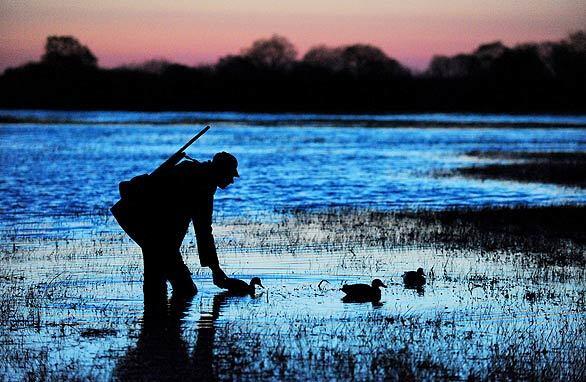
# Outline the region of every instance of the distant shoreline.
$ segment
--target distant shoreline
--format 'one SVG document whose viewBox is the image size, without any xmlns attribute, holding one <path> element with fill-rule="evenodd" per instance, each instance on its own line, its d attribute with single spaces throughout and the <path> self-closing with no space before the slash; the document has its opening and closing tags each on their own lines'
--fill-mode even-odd
<svg viewBox="0 0 586 382">
<path fill-rule="evenodd" d="M 443 113 L 355 113 L 351 114 L 333 113 L 300 113 L 296 112 L 280 113 L 267 113 L 228 111 L 134 111 L 112 110 L 73 110 L 33 109 L 0 109 L 0 124 L 84 124 L 107 125 L 173 125 L 221 123 L 226 124 L 236 123 L 252 126 L 277 126 L 290 125 L 318 127 L 357 127 L 390 128 L 494 128 L 502 127 L 523 128 L 586 128 L 586 115 L 566 114 L 547 114 Z"/>
</svg>

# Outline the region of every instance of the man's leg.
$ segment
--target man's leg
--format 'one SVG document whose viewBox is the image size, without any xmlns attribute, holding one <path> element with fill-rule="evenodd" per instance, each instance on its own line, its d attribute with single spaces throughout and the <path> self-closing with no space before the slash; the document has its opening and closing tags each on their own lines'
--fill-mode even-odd
<svg viewBox="0 0 586 382">
<path fill-rule="evenodd" d="M 142 247 L 144 265 L 143 288 L 145 306 L 165 306 L 167 302 L 167 290 L 166 279 L 163 265 L 161 263 L 162 254 L 157 246 L 146 246 Z"/>
<path fill-rule="evenodd" d="M 193 296 L 197 293 L 197 289 L 191 277 L 191 273 L 183 261 L 180 253 L 179 248 L 174 248 L 173 252 L 168 254 L 168 260 L 167 277 L 170 282 L 173 289 L 173 296 L 182 296 L 189 297 Z"/>
</svg>

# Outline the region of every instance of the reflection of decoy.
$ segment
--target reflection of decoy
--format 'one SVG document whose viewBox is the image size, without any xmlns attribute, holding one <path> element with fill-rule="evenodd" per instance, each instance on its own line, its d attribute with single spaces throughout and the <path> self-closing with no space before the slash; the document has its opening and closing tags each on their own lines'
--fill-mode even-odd
<svg viewBox="0 0 586 382">
<path fill-rule="evenodd" d="M 417 271 L 408 271 L 403 274 L 402 278 L 405 286 L 409 288 L 413 288 L 420 287 L 426 284 L 426 279 L 425 274 L 422 268 L 418 268 Z"/>
<path fill-rule="evenodd" d="M 259 277 L 253 277 L 249 284 L 241 280 L 234 278 L 228 278 L 224 280 L 222 287 L 228 290 L 229 293 L 239 295 L 255 295 L 255 284 L 263 288 L 264 288 Z"/>
<path fill-rule="evenodd" d="M 379 287 L 388 287 L 379 279 L 374 279 L 371 285 L 364 284 L 360 284 L 344 285 L 341 289 L 346 295 L 343 299 L 344 302 L 368 302 L 379 301 L 381 298 L 381 292 Z"/>
<path fill-rule="evenodd" d="M 425 294 L 425 286 L 421 285 L 416 286 L 412 286 L 404 285 L 405 289 L 415 290 L 416 291 L 418 296 L 423 297 Z"/>
</svg>

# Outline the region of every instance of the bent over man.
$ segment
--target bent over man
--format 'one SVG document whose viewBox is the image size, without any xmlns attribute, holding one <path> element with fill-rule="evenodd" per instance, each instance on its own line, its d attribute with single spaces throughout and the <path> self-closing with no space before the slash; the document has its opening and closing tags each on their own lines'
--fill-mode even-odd
<svg viewBox="0 0 586 382">
<path fill-rule="evenodd" d="M 123 207 L 119 210 L 111 209 L 119 223 L 141 247 L 144 261 L 144 288 L 145 302 L 166 300 L 167 292 L 166 281 L 171 283 L 174 295 L 192 297 L 198 290 L 192 280 L 191 275 L 181 256 L 180 247 L 191 221 L 194 225 L 198 252 L 201 266 L 208 267 L 212 270 L 215 285 L 221 286 L 226 276 L 219 265 L 212 229 L 212 220 L 214 195 L 218 187 L 224 189 L 234 182 L 234 177 L 239 177 L 236 158 L 229 153 L 221 152 L 214 155 L 212 161 L 200 162 L 193 160 L 185 160 L 170 168 L 155 174 L 138 177 L 131 180 L 129 190 L 122 195 Z"/>
</svg>

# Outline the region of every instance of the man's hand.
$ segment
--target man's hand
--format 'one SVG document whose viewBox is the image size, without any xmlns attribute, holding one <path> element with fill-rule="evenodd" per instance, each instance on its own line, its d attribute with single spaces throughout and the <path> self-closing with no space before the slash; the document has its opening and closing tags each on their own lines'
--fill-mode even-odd
<svg viewBox="0 0 586 382">
<path fill-rule="evenodd" d="M 220 265 L 213 265 L 209 267 L 212 271 L 213 275 L 213 283 L 217 286 L 221 288 L 225 287 L 224 286 L 224 283 L 227 278 L 226 274 L 225 273 L 219 266 Z"/>
</svg>

